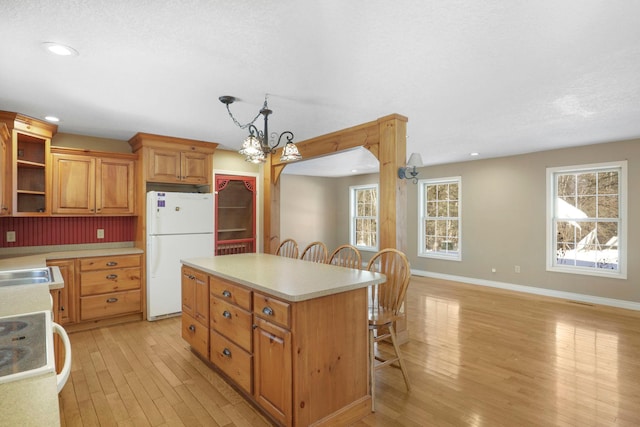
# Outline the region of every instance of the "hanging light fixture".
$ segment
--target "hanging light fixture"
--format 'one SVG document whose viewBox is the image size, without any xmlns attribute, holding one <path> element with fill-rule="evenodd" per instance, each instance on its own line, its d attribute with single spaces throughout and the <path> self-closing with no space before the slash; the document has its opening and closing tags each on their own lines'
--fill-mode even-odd
<svg viewBox="0 0 640 427">
<path fill-rule="evenodd" d="M 294 136 L 292 132 L 288 131 L 283 132 L 279 135 L 275 132 L 269 135 L 268 130 L 268 117 L 272 112 L 267 105 L 267 96 L 265 96 L 265 100 L 262 108 L 252 121 L 244 125 L 238 122 L 232 114 L 229 105 L 236 101 L 236 98 L 232 96 L 220 96 L 219 99 L 226 107 L 229 115 L 236 125 L 243 129 L 249 129 L 249 135 L 245 140 L 239 153 L 245 156 L 246 161 L 257 164 L 266 162 L 266 159 L 269 154 L 274 154 L 284 138 L 286 141 L 279 161 L 286 162 L 296 161 L 302 159 L 302 157 L 299 152 L 293 141 Z M 264 118 L 264 129 L 260 132 L 254 124 L 261 114 Z M 270 143 L 270 138 L 275 141 L 277 136 L 277 142 L 273 144 Z"/>
</svg>

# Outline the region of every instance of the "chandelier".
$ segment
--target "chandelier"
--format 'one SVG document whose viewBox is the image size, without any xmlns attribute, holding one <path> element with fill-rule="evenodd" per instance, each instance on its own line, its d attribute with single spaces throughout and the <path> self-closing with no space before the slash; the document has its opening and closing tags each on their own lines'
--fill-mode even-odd
<svg viewBox="0 0 640 427">
<path fill-rule="evenodd" d="M 279 147 L 284 138 L 286 141 L 279 161 L 286 162 L 296 161 L 302 159 L 302 157 L 299 152 L 293 141 L 294 136 L 292 132 L 288 131 L 283 132 L 279 135 L 275 132 L 270 135 L 268 132 L 268 117 L 272 112 L 267 105 L 267 96 L 265 96 L 263 107 L 252 121 L 244 125 L 238 122 L 232 114 L 229 105 L 236 101 L 236 98 L 232 96 L 220 96 L 219 99 L 226 107 L 229 115 L 235 124 L 241 128 L 249 130 L 249 135 L 244 141 L 241 149 L 239 153 L 245 156 L 246 161 L 257 164 L 266 162 L 267 155 L 276 153 L 276 148 Z M 264 118 L 264 128 L 261 132 L 254 124 L 261 114 Z M 271 144 L 269 136 L 273 142 L 277 137 L 277 142 Z"/>
</svg>

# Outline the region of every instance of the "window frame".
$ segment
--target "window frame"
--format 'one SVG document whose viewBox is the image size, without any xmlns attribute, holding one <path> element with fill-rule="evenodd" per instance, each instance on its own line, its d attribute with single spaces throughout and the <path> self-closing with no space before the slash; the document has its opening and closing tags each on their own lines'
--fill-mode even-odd
<svg viewBox="0 0 640 427">
<path fill-rule="evenodd" d="M 420 179 L 417 186 L 418 190 L 418 232 L 417 253 L 418 257 L 456 261 L 462 261 L 462 176 L 453 176 L 449 177 L 424 179 Z M 425 226 L 426 214 L 426 188 L 430 185 L 450 184 L 454 183 L 458 185 L 458 213 L 457 217 L 434 217 L 445 219 L 456 219 L 458 222 L 458 248 L 457 252 L 431 252 L 425 250 L 426 244 Z"/>
<path fill-rule="evenodd" d="M 551 167 L 546 169 L 546 271 L 555 272 L 602 277 L 621 279 L 627 279 L 627 226 L 628 220 L 627 207 L 628 201 L 627 172 L 627 160 L 619 161 L 567 166 Z M 557 195 L 556 180 L 557 175 L 576 173 L 602 172 L 615 169 L 619 172 L 618 187 L 618 244 L 618 270 L 599 269 L 591 267 L 575 266 L 557 263 L 557 236 L 555 224 L 557 220 L 555 216 Z M 590 219 L 590 222 L 599 222 L 599 218 Z M 610 218 L 604 218 L 600 221 L 610 221 Z"/>
<path fill-rule="evenodd" d="M 379 192 L 379 184 L 375 183 L 376 184 L 366 184 L 349 186 L 349 240 L 350 244 L 363 251 L 371 251 L 375 252 L 378 251 L 379 245 L 379 211 L 380 207 Z M 376 224 L 376 247 L 360 245 L 357 244 L 355 221 L 356 223 L 356 214 L 357 210 L 356 209 L 357 199 L 356 195 L 358 190 L 368 190 L 375 189 L 376 193 L 376 214 L 375 218 Z"/>
</svg>

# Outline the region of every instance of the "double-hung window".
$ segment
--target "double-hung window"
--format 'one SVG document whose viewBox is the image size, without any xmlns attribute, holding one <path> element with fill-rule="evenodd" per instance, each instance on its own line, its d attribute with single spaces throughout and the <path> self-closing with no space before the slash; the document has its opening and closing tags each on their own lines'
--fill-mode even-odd
<svg viewBox="0 0 640 427">
<path fill-rule="evenodd" d="M 350 189 L 350 243 L 360 249 L 365 250 L 378 251 L 378 184 L 372 184 L 371 185 L 351 186 Z"/>
<path fill-rule="evenodd" d="M 452 177 L 439 179 L 427 179 L 419 181 L 419 222 L 418 256 L 455 260 L 461 260 L 461 177 Z"/>
<path fill-rule="evenodd" d="M 626 278 L 626 231 L 627 165 L 626 161 L 578 166 L 551 168 L 547 168 L 547 270 L 569 273 Z"/>
</svg>

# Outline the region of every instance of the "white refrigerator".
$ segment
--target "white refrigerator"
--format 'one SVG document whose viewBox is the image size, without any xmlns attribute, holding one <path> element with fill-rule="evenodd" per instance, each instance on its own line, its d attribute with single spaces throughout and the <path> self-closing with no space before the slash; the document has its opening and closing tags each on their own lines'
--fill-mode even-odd
<svg viewBox="0 0 640 427">
<path fill-rule="evenodd" d="M 214 256 L 214 216 L 213 197 L 211 193 L 185 193 L 152 191 L 147 193 L 147 245 L 146 260 L 147 320 L 153 320 L 179 314 L 181 310 L 181 259 Z"/>
</svg>

